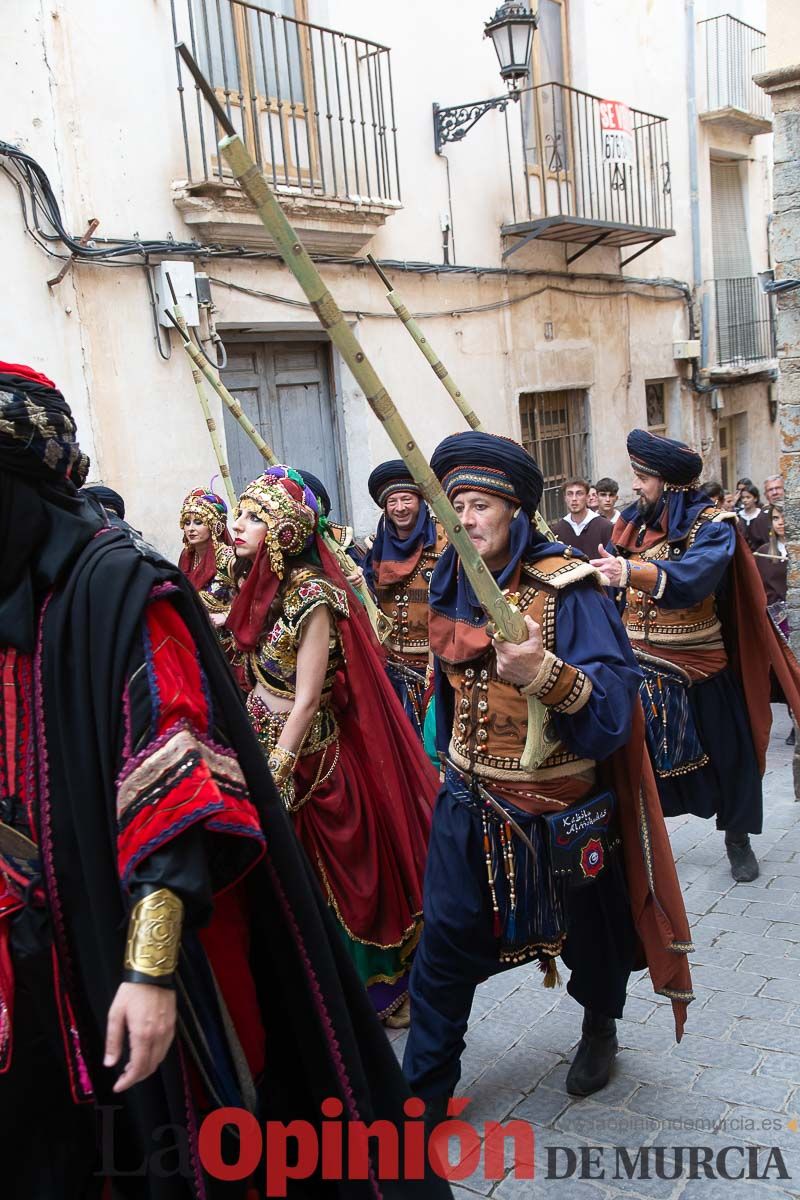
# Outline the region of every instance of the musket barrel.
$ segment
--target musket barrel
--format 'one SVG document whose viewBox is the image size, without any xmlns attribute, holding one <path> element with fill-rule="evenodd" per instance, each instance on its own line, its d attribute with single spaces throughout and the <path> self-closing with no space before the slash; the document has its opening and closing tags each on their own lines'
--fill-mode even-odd
<svg viewBox="0 0 800 1200">
<path fill-rule="evenodd" d="M 367 259 L 379 275 L 387 289 L 387 299 L 395 312 L 420 350 L 472 429 L 481 430 L 482 426 L 478 417 L 458 388 L 455 382 L 427 339 L 421 328 L 373 256 L 368 254 Z"/>
<path fill-rule="evenodd" d="M 254 205 L 265 227 L 272 237 L 284 261 L 298 281 L 323 327 L 352 372 L 370 405 L 385 429 L 457 551 L 479 601 L 504 638 L 517 643 L 527 639 L 527 629 L 522 615 L 509 604 L 466 533 L 426 459 L 310 258 L 282 210 L 263 175 L 250 156 L 239 136 L 233 135 L 220 140 L 219 147 L 233 174 Z"/>
<path fill-rule="evenodd" d="M 474 430 L 482 430 L 483 426 L 480 420 L 425 336 L 420 326 L 398 294 L 373 256 L 368 254 L 367 259 L 375 269 L 387 288 L 387 299 L 395 312 L 451 397 L 469 425 Z M 538 530 L 552 542 L 555 538 L 541 514 L 537 511 L 533 518 Z"/>
<path fill-rule="evenodd" d="M 218 434 L 215 420 L 211 412 L 209 402 L 202 384 L 202 375 L 196 361 L 190 355 L 192 376 L 211 441 L 228 498 L 231 511 L 236 507 L 237 500 L 229 469 Z M 184 348 L 191 344 L 188 330 L 182 310 L 176 300 L 174 306 L 174 320 L 184 339 Z M 168 282 L 175 298 L 175 293 L 168 275 Z"/>
<path fill-rule="evenodd" d="M 184 349 L 193 363 L 193 371 L 198 371 L 197 380 L 202 372 L 220 396 L 234 418 L 259 451 L 267 464 L 274 467 L 279 461 L 274 451 L 258 432 L 243 412 L 239 404 L 221 382 L 189 337 L 188 329 L 179 314 L 176 307 L 174 322 L 182 334 Z M 383 643 L 391 631 L 391 623 L 378 608 L 367 587 L 356 586 L 354 590 L 364 605 L 378 640 Z M 331 552 L 336 558 L 344 574 L 350 574 L 353 566 L 340 545 L 324 531 L 322 537 Z M 236 508 L 237 500 L 227 467 L 226 483 L 229 487 L 229 494 L 232 508 Z M 218 460 L 222 471 L 222 460 L 218 454 Z M 198 384 L 198 392 L 202 385 Z"/>
</svg>

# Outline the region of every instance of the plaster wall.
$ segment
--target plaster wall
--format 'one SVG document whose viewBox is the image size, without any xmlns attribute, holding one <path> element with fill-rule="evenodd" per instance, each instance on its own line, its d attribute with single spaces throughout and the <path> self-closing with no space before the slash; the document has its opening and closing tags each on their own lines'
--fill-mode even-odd
<svg viewBox="0 0 800 1200">
<path fill-rule="evenodd" d="M 583 387 L 589 397 L 593 473 L 611 474 L 626 486 L 625 432 L 645 420 L 645 380 L 668 381 L 671 433 L 713 446 L 713 421 L 705 401 L 684 388 L 686 369 L 672 358 L 672 342 L 688 337 L 686 305 L 680 293 L 660 288 L 657 299 L 608 294 L 609 285 L 589 277 L 618 271 L 620 252 L 597 247 L 575 262 L 571 280 L 540 275 L 394 273 L 391 278 L 411 310 L 421 314 L 428 337 L 490 429 L 518 436 L 521 393 Z M 24 6 L 7 27 L 0 76 L 1 136 L 20 145 L 48 171 L 69 229 L 79 235 L 91 216 L 101 221 L 97 236 L 185 239 L 190 235 L 171 199 L 171 183 L 185 176 L 169 5 L 107 6 L 96 0 L 53 0 Z M 92 475 L 124 493 L 133 524 L 170 555 L 178 552 L 177 513 L 182 496 L 217 472 L 185 358 L 174 335 L 158 330 L 164 358 L 157 351 L 147 280 L 142 266 L 114 268 L 78 262 L 53 290 L 45 282 L 61 267 L 24 233 L 17 194 L 5 177 L 0 182 L 7 287 L 0 302 L 0 330 L 6 358 L 29 362 L 55 379 L 74 407 L 84 447 L 93 459 Z M 310 18 L 391 45 L 404 207 L 389 218 L 368 248 L 379 258 L 442 262 L 441 214 L 452 214 L 456 262 L 490 269 L 501 266 L 500 225 L 510 217 L 503 117 L 490 112 L 461 143 L 449 145 L 450 189 L 445 159 L 434 154 L 431 106 L 491 96 L 502 90 L 492 46 L 480 35 L 489 11 L 475 0 L 410 1 L 402 6 L 355 0 L 310 0 Z M 642 255 L 625 273 L 689 280 L 691 273 L 683 4 L 646 0 L 635 20 L 626 0 L 574 0 L 570 6 L 571 84 L 668 117 L 675 235 Z M 386 303 L 383 286 L 366 267 L 327 265 L 321 271 L 426 452 L 462 420 Z M 275 336 L 293 322 L 308 327 L 312 314 L 281 301 L 304 299 L 293 279 L 275 262 L 214 259 L 202 264 L 211 276 L 218 327 Z M 345 435 L 351 518 L 362 532 L 374 525 L 376 512 L 364 488 L 371 466 L 393 451 L 345 366 L 335 359 L 332 372 Z M 770 137 L 722 148 L 747 158 L 754 269 L 764 264 Z M 753 469 L 761 479 L 775 462 L 774 428 L 766 422 L 766 388 L 752 384 Z M 508 262 L 531 272 L 566 272 L 566 246 L 534 246 Z M 735 13 L 758 25 L 761 0 L 740 0 Z M 272 300 L 230 289 L 230 282 L 281 298 Z M 708 199 L 701 170 L 701 209 L 706 230 Z M 711 240 L 704 231 L 704 274 Z"/>
</svg>

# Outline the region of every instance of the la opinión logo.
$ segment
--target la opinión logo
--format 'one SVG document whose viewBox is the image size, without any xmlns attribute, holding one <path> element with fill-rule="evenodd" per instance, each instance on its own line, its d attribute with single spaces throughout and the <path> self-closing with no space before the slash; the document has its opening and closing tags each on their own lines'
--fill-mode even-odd
<svg viewBox="0 0 800 1200">
<path fill-rule="evenodd" d="M 321 1104 L 322 1121 L 317 1125 L 303 1119 L 284 1122 L 268 1120 L 262 1126 L 253 1115 L 240 1108 L 219 1108 L 204 1119 L 199 1130 L 199 1153 L 204 1169 L 213 1177 L 223 1181 L 243 1181 L 255 1175 L 263 1165 L 266 1197 L 285 1198 L 289 1182 L 315 1177 L 332 1181 L 368 1179 L 373 1172 L 379 1181 L 421 1180 L 432 1171 L 449 1181 L 463 1180 L 482 1168 L 486 1180 L 500 1180 L 506 1175 L 506 1148 L 512 1152 L 516 1179 L 534 1178 L 534 1131 L 528 1121 L 485 1122 L 482 1134 L 468 1121 L 457 1119 L 471 1101 L 464 1098 L 450 1099 L 447 1119 L 427 1134 L 422 1121 L 426 1106 L 420 1098 L 408 1098 L 402 1108 L 407 1119 L 400 1127 L 387 1120 L 364 1121 L 343 1119 L 343 1102 L 331 1096 Z M 227 1161 L 222 1153 L 230 1127 L 236 1131 L 239 1152 L 235 1162 Z M 449 1156 L 454 1141 L 457 1153 Z"/>
</svg>

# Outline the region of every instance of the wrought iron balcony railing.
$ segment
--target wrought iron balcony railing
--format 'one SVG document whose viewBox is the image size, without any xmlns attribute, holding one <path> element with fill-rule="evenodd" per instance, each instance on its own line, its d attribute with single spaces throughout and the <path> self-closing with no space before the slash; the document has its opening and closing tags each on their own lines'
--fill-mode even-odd
<svg viewBox="0 0 800 1200">
<path fill-rule="evenodd" d="M 744 126 L 751 122 L 755 133 L 759 122 L 769 127 L 772 118 L 770 97 L 753 82 L 753 76 L 766 69 L 766 38 L 763 32 L 727 14 L 700 22 L 700 65 L 705 84 L 705 96 L 701 92 L 700 113 L 703 120 L 739 120 Z"/>
<path fill-rule="evenodd" d="M 502 231 L 512 240 L 506 255 L 533 239 L 578 243 L 583 246 L 569 261 L 598 243 L 615 247 L 646 243 L 644 248 L 673 233 L 671 180 L 667 120 L 557 83 L 546 83 L 524 90 L 519 101 L 520 148 L 515 150 L 513 137 L 508 138 L 512 220 Z"/>
<path fill-rule="evenodd" d="M 254 158 L 279 193 L 397 208 L 401 200 L 393 90 L 389 48 L 364 39 L 279 14 L 248 0 L 172 0 L 173 33 L 187 42 Z M 221 132 L 178 61 L 178 88 L 189 188 L 202 189 L 203 184 L 226 184 L 226 169 L 215 148 Z"/>
<path fill-rule="evenodd" d="M 713 309 L 713 329 L 717 345 L 711 349 L 710 369 L 747 367 L 751 364 L 775 358 L 776 352 L 774 309 L 771 296 L 763 292 L 758 277 L 745 277 L 711 280 L 709 286 Z"/>
</svg>

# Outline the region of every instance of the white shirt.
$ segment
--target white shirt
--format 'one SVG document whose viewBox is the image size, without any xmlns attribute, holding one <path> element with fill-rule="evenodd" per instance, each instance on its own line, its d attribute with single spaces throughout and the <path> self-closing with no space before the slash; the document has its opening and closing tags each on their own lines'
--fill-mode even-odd
<svg viewBox="0 0 800 1200">
<path fill-rule="evenodd" d="M 620 510 L 614 509 L 612 515 L 608 518 L 612 524 L 615 524 L 620 516 Z"/>
<path fill-rule="evenodd" d="M 580 535 L 590 522 L 593 519 L 600 514 L 589 510 L 583 521 L 579 523 L 574 520 L 571 513 L 567 513 L 564 518 L 572 527 L 576 535 Z"/>
<path fill-rule="evenodd" d="M 743 509 L 739 510 L 738 516 L 749 525 L 753 520 L 762 515 L 762 509 L 757 508 L 749 514 Z"/>
</svg>

